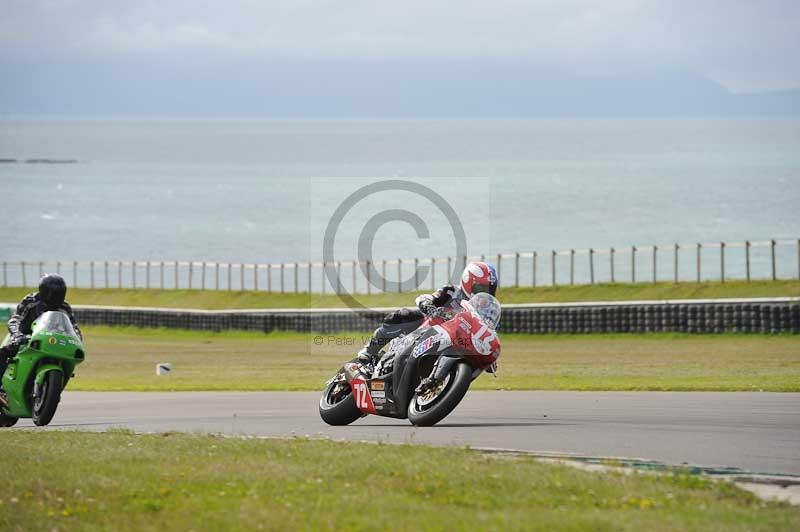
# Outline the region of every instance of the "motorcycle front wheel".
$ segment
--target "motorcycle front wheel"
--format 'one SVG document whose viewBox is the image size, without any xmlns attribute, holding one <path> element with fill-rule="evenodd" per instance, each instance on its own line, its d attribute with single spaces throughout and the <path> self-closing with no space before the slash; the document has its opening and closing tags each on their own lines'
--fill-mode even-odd
<svg viewBox="0 0 800 532">
<path fill-rule="evenodd" d="M 344 381 L 337 381 L 327 385 L 320 400 L 319 407 L 319 412 L 323 421 L 330 425 L 337 426 L 348 425 L 363 416 L 363 413 L 357 408 L 352 391 L 348 383 Z"/>
<path fill-rule="evenodd" d="M 408 406 L 408 418 L 415 426 L 433 426 L 452 412 L 464 397 L 472 380 L 472 370 L 468 364 L 462 362 L 455 365 L 439 385 L 420 396 L 415 392 Z"/>
<path fill-rule="evenodd" d="M 60 400 L 60 396 L 63 388 L 63 374 L 59 371 L 52 370 L 47 373 L 43 382 L 38 396 L 34 399 L 32 413 L 32 419 L 35 425 L 40 426 L 44 426 L 50 423 L 55 413 Z"/>
</svg>

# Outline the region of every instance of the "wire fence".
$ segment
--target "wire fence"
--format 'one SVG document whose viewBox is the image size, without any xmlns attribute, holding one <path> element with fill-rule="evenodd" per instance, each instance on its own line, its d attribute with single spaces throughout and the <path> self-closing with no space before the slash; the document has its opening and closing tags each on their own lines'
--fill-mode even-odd
<svg viewBox="0 0 800 532">
<path fill-rule="evenodd" d="M 199 261 L 108 261 L 2 261 L 2 287 L 35 287 L 43 274 L 54 272 L 63 275 L 71 287 L 102 288 L 231 290 L 327 294 L 367 294 L 387 292 L 387 286 L 434 290 L 443 284 L 456 283 L 466 263 L 475 260 L 489 261 L 495 265 L 502 287 L 531 287 L 609 283 L 700 282 L 704 281 L 800 279 L 800 239 L 735 242 L 721 242 L 559 250 L 543 250 L 492 255 L 359 261 L 267 263 L 242 263 Z"/>
</svg>

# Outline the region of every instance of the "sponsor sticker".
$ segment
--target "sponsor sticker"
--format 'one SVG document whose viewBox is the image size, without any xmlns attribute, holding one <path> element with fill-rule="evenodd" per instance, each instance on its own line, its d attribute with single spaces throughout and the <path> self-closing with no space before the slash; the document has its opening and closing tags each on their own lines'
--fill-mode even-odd
<svg viewBox="0 0 800 532">
<path fill-rule="evenodd" d="M 435 335 L 427 338 L 418 345 L 415 348 L 413 352 L 413 356 L 417 357 L 423 354 L 431 348 L 435 341 Z"/>
<path fill-rule="evenodd" d="M 373 402 L 376 406 L 378 405 L 382 405 L 386 403 L 386 399 L 385 392 L 383 391 L 371 391 L 371 395 Z"/>
<path fill-rule="evenodd" d="M 385 388 L 385 382 L 383 381 L 372 381 L 371 384 L 371 389 L 374 390 L 384 390 Z"/>
</svg>

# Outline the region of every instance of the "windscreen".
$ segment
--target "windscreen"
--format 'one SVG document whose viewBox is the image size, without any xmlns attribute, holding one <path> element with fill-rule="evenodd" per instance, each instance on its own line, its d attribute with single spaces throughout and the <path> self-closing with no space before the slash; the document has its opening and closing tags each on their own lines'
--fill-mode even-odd
<svg viewBox="0 0 800 532">
<path fill-rule="evenodd" d="M 59 311 L 49 311 L 41 315 L 35 322 L 35 332 L 40 332 L 44 331 L 62 335 L 73 336 L 77 335 L 68 316 L 64 313 Z"/>
<path fill-rule="evenodd" d="M 493 329 L 495 329 L 499 323 L 501 314 L 501 307 L 498 300 L 493 296 L 487 293 L 480 293 L 473 295 L 469 302 L 474 310 L 483 320 L 488 325 Z"/>
</svg>

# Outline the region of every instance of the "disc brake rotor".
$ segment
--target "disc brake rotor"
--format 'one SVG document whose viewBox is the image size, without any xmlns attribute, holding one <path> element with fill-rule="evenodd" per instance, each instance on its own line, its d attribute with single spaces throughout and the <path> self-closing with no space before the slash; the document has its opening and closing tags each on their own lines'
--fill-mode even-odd
<svg viewBox="0 0 800 532">
<path fill-rule="evenodd" d="M 442 381 L 431 388 L 424 393 L 420 395 L 418 395 L 416 401 L 419 406 L 425 406 L 431 403 L 437 399 L 441 394 L 444 390 L 449 382 L 450 378 L 450 374 L 448 374 Z"/>
</svg>

